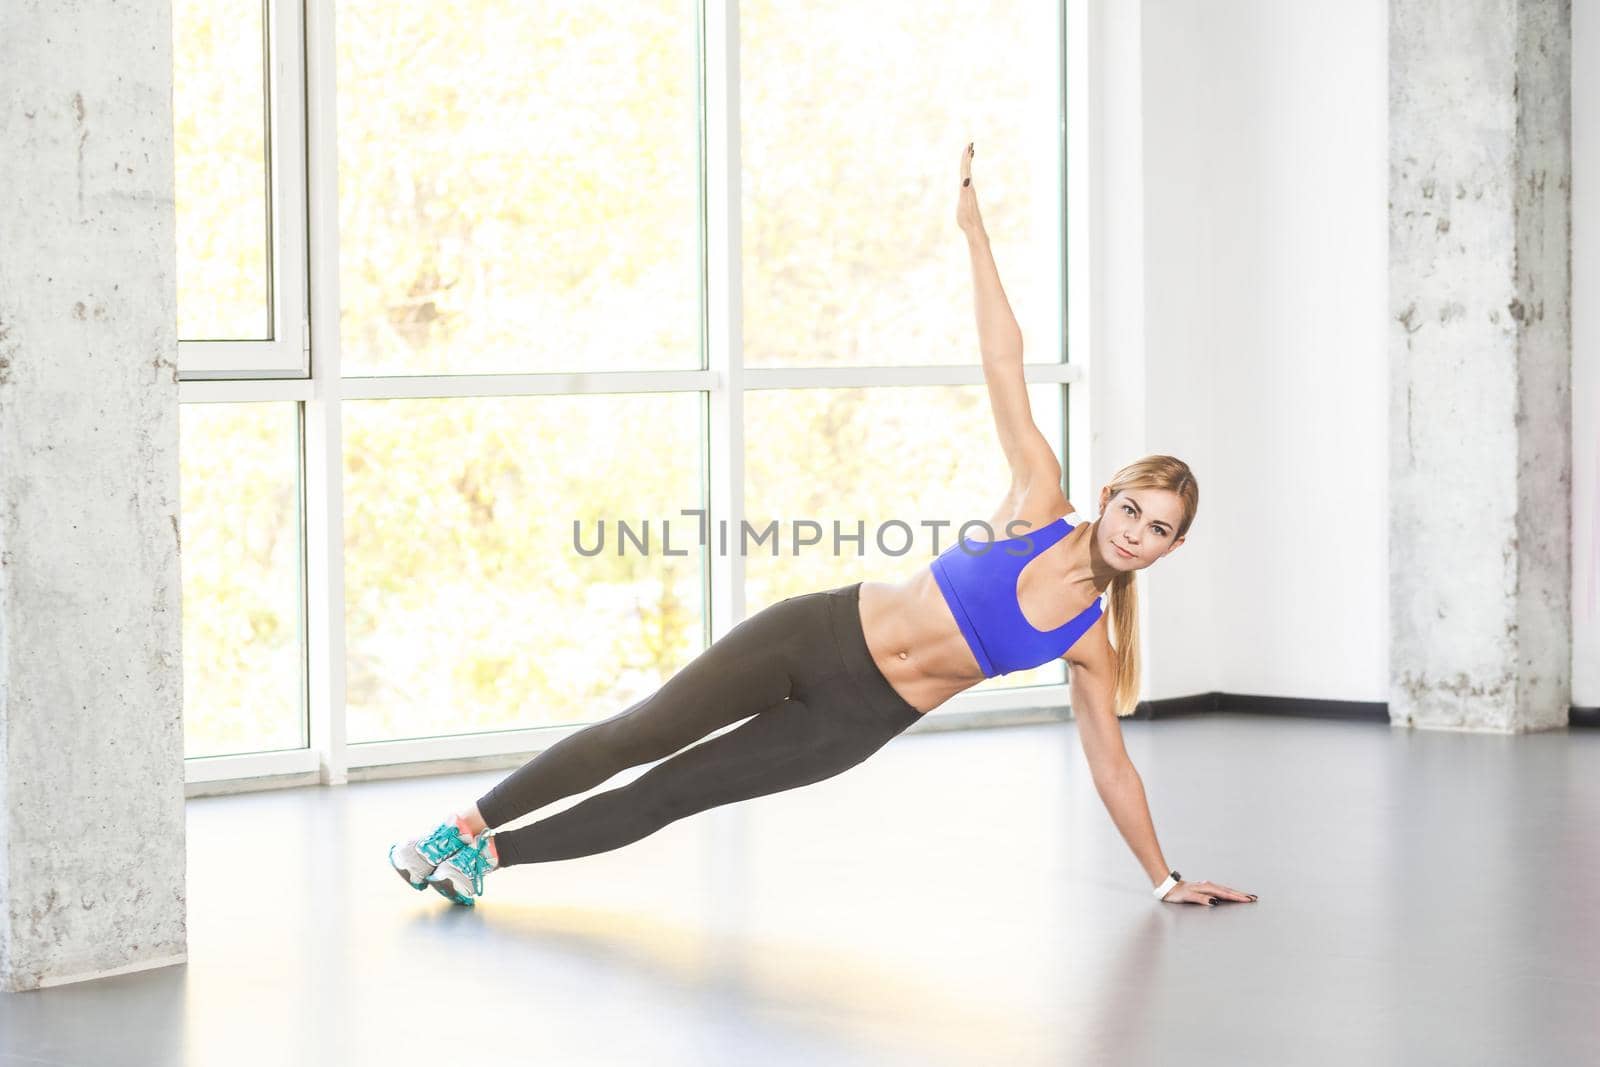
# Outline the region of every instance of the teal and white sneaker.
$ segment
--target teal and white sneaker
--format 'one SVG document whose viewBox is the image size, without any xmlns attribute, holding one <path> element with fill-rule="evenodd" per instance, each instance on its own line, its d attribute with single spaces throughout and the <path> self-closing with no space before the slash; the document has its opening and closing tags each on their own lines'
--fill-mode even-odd
<svg viewBox="0 0 1600 1067">
<path fill-rule="evenodd" d="M 500 866 L 495 855 L 491 856 L 486 848 L 494 834 L 490 830 L 478 835 L 475 842 L 455 852 L 439 865 L 435 871 L 427 876 L 427 883 L 443 896 L 457 904 L 470 907 L 475 906 L 475 898 L 483 894 L 483 877 Z"/>
<path fill-rule="evenodd" d="M 470 847 L 457 826 L 453 821 L 442 823 L 426 837 L 393 844 L 388 851 L 390 864 L 412 888 L 421 891 L 428 887 L 428 876 L 442 863 L 461 850 Z"/>
</svg>

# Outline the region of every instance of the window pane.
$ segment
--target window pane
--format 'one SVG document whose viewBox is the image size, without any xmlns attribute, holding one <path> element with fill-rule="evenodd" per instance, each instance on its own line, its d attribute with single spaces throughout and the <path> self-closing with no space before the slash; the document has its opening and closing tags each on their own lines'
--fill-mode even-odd
<svg viewBox="0 0 1600 1067">
<path fill-rule="evenodd" d="M 846 0 L 746 0 L 740 4 L 742 121 L 744 346 L 747 365 L 942 364 L 977 361 L 971 270 L 965 238 L 955 222 L 961 153 L 975 142 L 973 177 L 1000 274 L 1034 362 L 1060 362 L 1062 329 L 1063 200 L 1059 4 L 1027 0 L 997 0 L 977 8 L 965 0 L 863 4 Z"/>
<path fill-rule="evenodd" d="M 685 368 L 700 366 L 699 205 L 695 3 L 690 0 L 529 4 L 516 0 L 470 0 L 448 5 L 398 5 L 377 0 L 346 0 L 337 5 L 337 55 L 342 364 L 353 375 Z"/>
<path fill-rule="evenodd" d="M 178 333 L 185 340 L 269 339 L 267 170 L 263 6 L 260 0 L 173 0 Z"/>
<path fill-rule="evenodd" d="M 298 405 L 286 403 L 183 404 L 180 409 L 181 565 L 182 577 L 185 756 L 192 757 L 305 747 L 299 470 L 300 464 Z"/>
<path fill-rule="evenodd" d="M 701 508 L 700 393 L 637 395 L 354 401 L 345 403 L 348 736 L 352 743 L 599 720 L 650 694 L 703 647 L 703 568 L 696 519 L 679 511 Z M 616 520 L 626 519 L 637 534 L 650 519 L 649 551 L 615 538 Z M 586 557 L 575 549 L 573 522 L 580 521 L 583 547 L 593 548 L 604 520 L 604 552 Z M 670 547 L 661 545 L 661 521 L 673 518 Z"/>
<path fill-rule="evenodd" d="M 772 539 L 746 547 L 746 598 L 750 613 L 783 597 L 863 580 L 900 581 L 927 567 L 938 553 L 951 546 L 962 522 L 989 519 L 1005 497 L 1010 478 L 983 386 L 850 389 L 756 390 L 746 396 L 746 435 L 775 445 L 747 452 L 745 485 L 747 520 L 756 532 L 775 519 L 778 523 L 777 557 Z M 1061 455 L 1062 385 L 1029 385 L 1029 398 L 1035 421 Z M 977 688 L 1007 688 L 1064 681 L 1060 661 L 981 682 Z M 821 542 L 796 549 L 796 519 L 821 524 Z M 859 531 L 862 543 L 842 539 Z M 982 528 L 971 528 L 968 535 L 983 538 Z M 799 531 L 803 538 L 818 536 L 809 528 Z M 880 528 L 887 553 L 878 548 Z M 835 553 L 835 520 L 840 540 Z"/>
</svg>

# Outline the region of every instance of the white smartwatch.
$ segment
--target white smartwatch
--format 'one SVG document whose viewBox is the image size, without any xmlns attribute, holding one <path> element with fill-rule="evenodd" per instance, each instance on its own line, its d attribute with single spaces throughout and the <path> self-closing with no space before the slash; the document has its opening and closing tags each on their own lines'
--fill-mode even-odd
<svg viewBox="0 0 1600 1067">
<path fill-rule="evenodd" d="M 1181 875 L 1175 870 L 1170 870 L 1166 880 L 1153 890 L 1155 898 L 1159 900 L 1163 899 L 1167 893 L 1181 881 Z"/>
</svg>

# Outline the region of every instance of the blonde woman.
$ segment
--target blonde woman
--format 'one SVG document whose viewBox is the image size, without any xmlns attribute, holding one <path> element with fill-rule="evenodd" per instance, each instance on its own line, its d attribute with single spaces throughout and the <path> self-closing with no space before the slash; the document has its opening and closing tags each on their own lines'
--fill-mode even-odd
<svg viewBox="0 0 1600 1067">
<path fill-rule="evenodd" d="M 1060 461 L 1031 416 L 1023 375 L 1021 334 L 1002 290 L 971 182 L 972 144 L 962 154 L 957 220 L 970 245 L 980 346 L 991 406 L 1011 477 L 987 526 L 1004 535 L 979 541 L 963 539 L 899 582 L 866 581 L 788 598 L 740 622 L 644 699 L 555 743 L 426 835 L 391 846 L 390 863 L 415 889 L 433 888 L 455 903 L 472 906 L 489 871 L 589 855 L 625 846 L 691 813 L 827 779 L 861 762 L 936 706 L 985 679 L 1063 658 L 1071 667 L 1072 700 L 1080 739 L 1100 795 L 1161 900 L 1212 905 L 1256 897 L 1210 881 L 1185 881 L 1167 865 L 1156 840 L 1139 777 L 1123 747 L 1118 719 L 1134 709 L 1139 680 L 1135 575 L 1181 546 L 1199 505 L 1196 481 L 1186 464 L 1170 456 L 1149 456 L 1124 468 L 1100 491 L 1098 520 L 1083 521 L 1062 493 Z M 623 769 L 661 760 L 638 778 L 517 829 L 490 831 L 547 804 L 590 789 Z M 748 719 L 712 739 L 707 734 Z"/>
</svg>

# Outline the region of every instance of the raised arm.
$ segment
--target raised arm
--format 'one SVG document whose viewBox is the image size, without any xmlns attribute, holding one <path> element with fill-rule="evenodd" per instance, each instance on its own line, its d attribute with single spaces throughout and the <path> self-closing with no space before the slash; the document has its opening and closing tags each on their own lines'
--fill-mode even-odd
<svg viewBox="0 0 1600 1067">
<path fill-rule="evenodd" d="M 989 397 L 1002 449 L 1010 467 L 1014 483 L 1061 484 L 1061 469 L 1058 457 L 1032 417 L 1023 371 L 1023 344 L 1021 332 L 1003 290 L 971 182 L 972 144 L 962 152 L 961 170 L 962 182 L 956 219 L 967 238 L 972 264 L 979 345 Z"/>
</svg>

